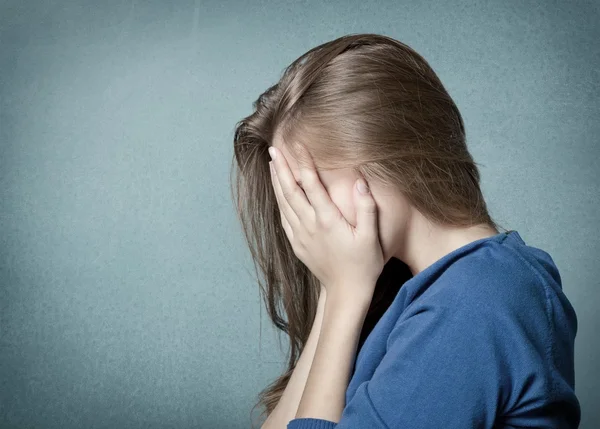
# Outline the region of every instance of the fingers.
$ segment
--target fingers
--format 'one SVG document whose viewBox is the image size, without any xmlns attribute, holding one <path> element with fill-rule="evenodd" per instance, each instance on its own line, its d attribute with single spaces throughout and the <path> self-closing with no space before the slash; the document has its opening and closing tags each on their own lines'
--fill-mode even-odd
<svg viewBox="0 0 600 429">
<path fill-rule="evenodd" d="M 310 221 L 314 215 L 314 210 L 304 193 L 297 184 L 295 179 L 282 153 L 272 146 L 269 149 L 272 159 L 273 170 L 275 174 L 274 180 L 279 197 L 280 208 L 284 213 L 293 229 L 296 221 L 305 222 Z"/>
<path fill-rule="evenodd" d="M 378 236 L 378 220 L 376 203 L 370 191 L 366 182 L 363 178 L 358 178 L 354 187 L 355 201 L 357 212 L 357 222 L 356 229 L 358 233 L 374 237 Z"/>
<path fill-rule="evenodd" d="M 279 184 L 276 176 L 274 172 L 273 162 L 271 161 L 269 165 L 271 173 L 271 180 L 277 202 L 280 212 L 282 225 L 289 239 L 291 240 L 294 237 L 293 230 L 288 220 L 288 216 L 294 223 L 298 222 L 298 218 L 293 211 L 289 211 L 289 207 L 287 203 L 283 202 L 284 199 L 281 193 L 281 188 Z M 284 210 L 285 207 L 288 207 L 288 208 Z"/>
<path fill-rule="evenodd" d="M 310 203 L 317 214 L 322 216 L 338 214 L 339 209 L 331 199 L 327 191 L 321 181 L 316 170 L 313 158 L 304 145 L 297 143 L 297 146 L 300 150 L 304 162 L 299 164 L 303 189 Z"/>
</svg>

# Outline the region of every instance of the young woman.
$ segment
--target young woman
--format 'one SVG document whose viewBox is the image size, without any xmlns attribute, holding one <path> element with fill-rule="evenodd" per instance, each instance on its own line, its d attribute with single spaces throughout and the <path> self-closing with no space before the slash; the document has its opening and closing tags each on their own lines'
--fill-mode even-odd
<svg viewBox="0 0 600 429">
<path fill-rule="evenodd" d="M 254 104 L 255 112 L 237 124 L 234 140 L 237 179 L 235 201 L 259 277 L 262 295 L 273 323 L 290 337 L 290 356 L 287 371 L 262 393 L 260 400 L 268 417 L 261 427 L 265 429 L 573 428 L 578 427 L 581 412 L 574 391 L 574 340 L 578 323 L 573 309 L 562 291 L 560 274 L 548 252 L 526 244 L 516 230 L 501 232 L 489 214 L 481 191 L 479 169 L 467 149 L 464 124 L 457 107 L 428 63 L 410 47 L 387 36 L 355 33 L 318 46 L 291 63 L 278 83 L 262 94 Z"/>
</svg>

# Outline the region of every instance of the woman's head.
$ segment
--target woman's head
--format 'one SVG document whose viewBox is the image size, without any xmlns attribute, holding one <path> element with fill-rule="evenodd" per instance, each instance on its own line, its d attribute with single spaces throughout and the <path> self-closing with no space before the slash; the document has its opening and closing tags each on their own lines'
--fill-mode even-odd
<svg viewBox="0 0 600 429">
<path fill-rule="evenodd" d="M 378 212 L 378 225 L 380 241 L 386 262 L 393 256 L 398 253 L 398 247 L 402 245 L 402 238 L 409 222 L 413 210 L 409 203 L 400 192 L 388 186 L 379 179 L 373 179 L 369 184 L 373 196 L 377 204 Z M 345 219 L 352 225 L 356 227 L 356 210 L 353 199 L 353 189 L 356 180 L 360 175 L 358 169 L 351 167 L 340 167 L 333 169 L 318 168 L 318 172 L 320 179 L 332 200 L 340 210 Z M 284 142 L 280 133 L 276 132 L 272 140 L 272 145 L 278 148 L 284 156 L 296 180 L 301 188 L 300 167 L 305 164 L 305 160 L 300 157 L 298 152 L 290 148 L 290 143 Z"/>
<path fill-rule="evenodd" d="M 381 276 L 372 303 L 372 307 L 384 299 L 390 277 L 397 282 L 408 279 L 411 274 L 391 258 L 401 240 L 402 232 L 411 216 L 417 212 L 432 223 L 449 226 L 496 225 L 489 215 L 479 185 L 480 176 L 477 166 L 467 149 L 463 120 L 456 106 L 439 79 L 426 61 L 407 45 L 386 36 L 374 34 L 355 34 L 342 37 L 311 49 L 286 68 L 279 82 L 266 90 L 253 104 L 255 111 L 235 125 L 234 152 L 237 173 L 235 199 L 238 211 L 257 271 L 264 277 L 265 283 L 258 279 L 269 314 L 274 324 L 289 335 L 291 348 L 288 371 L 261 394 L 261 402 L 269 414 L 276 404 L 287 382 L 310 331 L 316 308 L 319 286 L 318 281 L 295 256 L 281 226 L 278 208 L 270 180 L 268 147 L 273 144 L 283 152 L 297 178 L 297 162 L 303 161 L 293 142 L 300 142 L 309 149 L 323 183 L 348 221 L 354 224 L 355 214 L 351 199 L 352 185 L 359 174 L 367 179 L 378 206 L 380 237 L 388 263 Z M 287 315 L 287 322 L 279 314 L 279 303 Z"/>
</svg>

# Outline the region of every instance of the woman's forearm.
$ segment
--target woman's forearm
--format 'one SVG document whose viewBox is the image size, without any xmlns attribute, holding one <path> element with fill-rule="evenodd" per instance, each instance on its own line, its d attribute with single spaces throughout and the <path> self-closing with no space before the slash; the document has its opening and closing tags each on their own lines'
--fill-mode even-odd
<svg viewBox="0 0 600 429">
<path fill-rule="evenodd" d="M 301 400 L 295 418 L 313 418 L 339 422 L 345 406 L 345 393 L 347 388 L 360 334 L 370 303 L 365 299 L 350 299 L 338 300 L 330 296 L 326 304 L 320 333 L 317 348 Z"/>
<path fill-rule="evenodd" d="M 285 429 L 290 420 L 294 419 L 296 413 L 305 387 L 317 346 L 323 318 L 326 297 L 325 288 L 321 286 L 317 309 L 312 328 L 304 348 L 297 362 L 296 366 L 284 391 L 277 405 L 260 429 Z"/>
</svg>

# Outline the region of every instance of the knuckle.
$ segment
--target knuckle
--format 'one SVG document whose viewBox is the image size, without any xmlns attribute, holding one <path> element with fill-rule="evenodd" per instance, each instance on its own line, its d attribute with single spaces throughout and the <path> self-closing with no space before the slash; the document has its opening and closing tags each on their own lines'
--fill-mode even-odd
<svg viewBox="0 0 600 429">
<path fill-rule="evenodd" d="M 297 197 L 298 195 L 298 188 L 296 187 L 292 187 L 290 190 L 289 188 L 282 191 L 283 194 L 285 198 L 289 200 Z"/>
<path fill-rule="evenodd" d="M 311 237 L 317 234 L 319 230 L 320 226 L 319 217 L 315 214 L 317 213 L 313 213 L 310 218 L 310 219 L 305 221 L 305 228 Z"/>
<path fill-rule="evenodd" d="M 295 242 L 296 243 L 292 244 L 292 248 L 294 252 L 294 253 L 297 257 L 302 258 L 303 256 L 303 247 L 300 246 L 299 243 Z"/>
<path fill-rule="evenodd" d="M 318 222 L 321 228 L 325 229 L 329 229 L 331 227 L 332 223 L 331 215 L 328 213 L 323 213 L 318 217 Z"/>
<path fill-rule="evenodd" d="M 321 224 L 324 228 L 328 229 L 332 227 L 338 219 L 338 214 L 335 212 L 331 210 L 327 210 L 322 213 L 320 219 Z"/>
<path fill-rule="evenodd" d="M 302 181 L 304 188 L 306 188 L 310 189 L 315 186 L 315 185 L 317 181 L 317 177 L 313 170 L 307 170 L 309 171 L 305 171 L 303 176 Z"/>
<path fill-rule="evenodd" d="M 377 207 L 375 203 L 371 202 L 365 206 L 365 212 L 369 213 L 370 214 L 375 214 L 377 211 Z"/>
<path fill-rule="evenodd" d="M 312 224 L 310 225 L 306 225 L 306 229 L 307 233 L 310 237 L 314 237 L 317 233 L 318 229 L 317 230 L 317 225 L 312 225 Z"/>
</svg>

